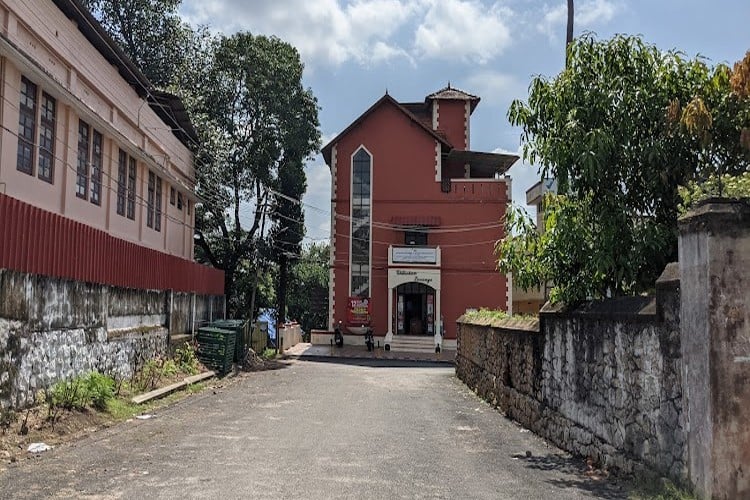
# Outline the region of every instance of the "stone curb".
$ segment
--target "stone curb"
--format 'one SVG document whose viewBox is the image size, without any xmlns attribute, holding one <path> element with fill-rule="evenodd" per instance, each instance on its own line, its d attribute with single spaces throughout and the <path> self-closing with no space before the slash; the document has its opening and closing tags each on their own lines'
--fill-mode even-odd
<svg viewBox="0 0 750 500">
<path fill-rule="evenodd" d="M 214 377 L 216 373 L 213 371 L 210 371 L 188 377 L 182 381 L 171 384 L 162 388 L 156 389 L 147 393 L 136 396 L 131 399 L 131 402 L 135 404 L 142 404 L 151 400 L 160 398 L 194 383 Z"/>
</svg>

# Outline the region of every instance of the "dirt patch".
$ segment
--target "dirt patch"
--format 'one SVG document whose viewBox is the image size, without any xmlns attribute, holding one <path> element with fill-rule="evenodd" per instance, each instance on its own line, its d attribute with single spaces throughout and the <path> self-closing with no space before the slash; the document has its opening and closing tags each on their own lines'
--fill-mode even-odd
<svg viewBox="0 0 750 500">
<path fill-rule="evenodd" d="M 59 410 L 53 423 L 46 403 L 14 412 L 0 410 L 0 473 L 4 470 L 4 464 L 34 457 L 40 455 L 27 452 L 30 443 L 43 443 L 54 447 L 63 443 L 74 441 L 97 430 L 108 427 L 143 413 L 149 413 L 174 403 L 206 387 L 213 387 L 222 382 L 215 382 L 194 384 L 163 399 L 139 405 L 131 403 L 130 399 L 143 391 L 133 391 L 125 384 L 118 389 L 119 393 L 110 403 L 107 411 L 98 411 L 90 407 L 77 410 Z M 154 389 L 164 387 L 185 378 L 187 374 L 179 373 L 171 376 L 161 375 L 155 382 Z M 150 385 L 145 391 L 152 390 Z M 206 370 L 201 366 L 201 372 Z"/>
<path fill-rule="evenodd" d="M 241 370 L 247 372 L 253 372 L 279 369 L 284 368 L 288 365 L 287 364 L 277 359 L 268 359 L 258 355 L 256 353 L 253 349 L 249 348 L 246 353 L 244 360 L 240 367 Z"/>
<path fill-rule="evenodd" d="M 44 443 L 53 447 L 65 442 L 72 441 L 98 429 L 108 426 L 117 421 L 111 415 L 88 409 L 81 411 L 67 411 L 59 415 L 57 421 L 52 425 L 48 418 L 48 411 L 44 405 L 17 412 L 15 422 L 11 423 L 0 435 L 0 470 L 2 470 L 2 464 L 27 458 L 31 458 L 35 455 L 27 452 L 30 443 Z"/>
</svg>

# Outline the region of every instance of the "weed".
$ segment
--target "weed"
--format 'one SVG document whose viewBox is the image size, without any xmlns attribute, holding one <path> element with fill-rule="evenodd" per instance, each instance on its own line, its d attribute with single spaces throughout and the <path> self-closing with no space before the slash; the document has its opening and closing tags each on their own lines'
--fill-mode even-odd
<svg viewBox="0 0 750 500">
<path fill-rule="evenodd" d="M 88 400 L 93 407 L 101 411 L 105 410 L 108 401 L 114 398 L 115 394 L 115 382 L 111 377 L 95 372 L 91 372 L 85 379 L 87 395 Z"/>
<path fill-rule="evenodd" d="M 152 390 L 157 387 L 162 377 L 162 370 L 163 362 L 161 358 L 153 358 L 145 362 L 141 370 L 135 374 L 130 386 L 141 392 L 148 390 Z"/>
<path fill-rule="evenodd" d="M 12 410 L 8 408 L 0 408 L 0 429 L 2 430 L 2 434 L 5 435 L 7 431 L 10 427 L 17 419 L 17 414 Z"/>
<path fill-rule="evenodd" d="M 694 500 L 697 498 L 688 491 L 676 485 L 670 480 L 663 478 L 643 478 L 634 483 L 633 490 L 628 497 L 632 500 Z"/>
<path fill-rule="evenodd" d="M 266 348 L 260 356 L 264 359 L 273 359 L 276 357 L 276 353 L 275 349 L 271 348 Z"/>
<path fill-rule="evenodd" d="M 162 376 L 169 378 L 176 376 L 179 372 L 177 365 L 174 360 L 168 359 L 163 361 L 161 369 L 162 373 Z"/>
<path fill-rule="evenodd" d="M 195 347 L 186 341 L 182 347 L 176 349 L 174 359 L 180 370 L 181 371 L 190 375 L 194 375 L 199 372 L 197 355 Z"/>
</svg>

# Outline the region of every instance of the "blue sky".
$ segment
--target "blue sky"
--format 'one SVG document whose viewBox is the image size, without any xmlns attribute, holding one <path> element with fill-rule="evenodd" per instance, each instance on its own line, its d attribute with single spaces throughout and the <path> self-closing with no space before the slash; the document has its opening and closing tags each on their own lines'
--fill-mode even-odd
<svg viewBox="0 0 750 500">
<path fill-rule="evenodd" d="M 416 101 L 449 83 L 483 98 L 472 117 L 471 149 L 518 151 L 520 130 L 510 126 L 505 115 L 512 99 L 526 97 L 528 84 L 534 75 L 554 76 L 563 66 L 567 1 L 508 0 L 504 1 L 464 0 L 183 0 L 181 15 L 192 24 L 203 24 L 227 34 L 242 30 L 258 34 L 276 35 L 297 47 L 306 66 L 304 85 L 311 87 L 321 106 L 320 119 L 324 142 L 333 137 L 387 91 L 399 101 Z M 678 49 L 689 55 L 701 54 L 714 62 L 736 62 L 750 49 L 749 0 L 576 0 L 576 33 L 589 30 L 604 38 L 617 33 L 638 34 L 661 49 Z M 307 165 L 308 192 L 303 201 L 327 211 L 330 206 L 330 172 L 320 156 Z M 537 180 L 536 168 L 518 162 L 511 170 L 514 199 L 523 202 L 525 190 Z M 306 209 L 307 236 L 315 240 L 328 237 L 330 218 L 324 212 Z"/>
</svg>

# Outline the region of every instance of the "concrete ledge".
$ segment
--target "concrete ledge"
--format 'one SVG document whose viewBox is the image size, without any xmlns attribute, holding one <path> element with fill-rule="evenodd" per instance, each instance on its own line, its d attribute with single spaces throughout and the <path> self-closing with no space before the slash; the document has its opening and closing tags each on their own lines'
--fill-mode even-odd
<svg viewBox="0 0 750 500">
<path fill-rule="evenodd" d="M 142 404 L 149 401 L 160 398 L 194 383 L 211 378 L 215 376 L 215 372 L 211 371 L 203 373 L 185 378 L 184 380 L 149 392 L 144 394 L 133 397 L 131 401 L 136 404 Z"/>
</svg>

